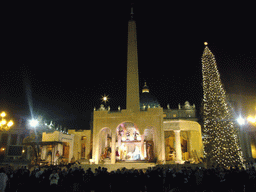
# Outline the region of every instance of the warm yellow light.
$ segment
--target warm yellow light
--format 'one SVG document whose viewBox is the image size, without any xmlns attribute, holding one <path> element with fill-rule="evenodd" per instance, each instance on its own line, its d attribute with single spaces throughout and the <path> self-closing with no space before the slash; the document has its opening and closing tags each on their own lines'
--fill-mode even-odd
<svg viewBox="0 0 256 192">
<path fill-rule="evenodd" d="M 204 42 L 204 45 L 207 46 L 209 44 L 206 42 Z"/>
<path fill-rule="evenodd" d="M 106 103 L 108 100 L 109 99 L 108 96 L 104 95 L 103 97 L 102 95 L 102 101 Z"/>
<path fill-rule="evenodd" d="M 1 148 L 1 151 L 4 151 L 5 149 L 6 148 Z"/>
<path fill-rule="evenodd" d="M 2 125 L 5 125 L 7 123 L 6 120 L 3 119 L 1 122 Z"/>
<path fill-rule="evenodd" d="M 256 117 L 248 116 L 247 121 L 248 119 L 248 122 L 252 123 L 256 123 Z"/>
<path fill-rule="evenodd" d="M 10 127 L 14 124 L 13 121 L 9 121 L 7 125 L 8 126 Z"/>
<path fill-rule="evenodd" d="M 1 114 L 1 117 L 5 117 L 6 115 L 5 111 L 4 113 L 3 111 Z"/>
</svg>

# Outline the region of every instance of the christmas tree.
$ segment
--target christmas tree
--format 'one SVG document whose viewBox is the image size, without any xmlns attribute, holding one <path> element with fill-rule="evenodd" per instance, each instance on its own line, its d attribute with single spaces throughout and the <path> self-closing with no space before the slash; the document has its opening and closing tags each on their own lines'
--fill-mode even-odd
<svg viewBox="0 0 256 192">
<path fill-rule="evenodd" d="M 214 163 L 224 167 L 237 166 L 243 166 L 243 158 L 239 142 L 238 133 L 238 126 L 234 120 L 233 114 L 231 108 L 228 104 L 226 96 L 225 91 L 221 82 L 220 75 L 218 71 L 215 58 L 213 54 L 209 49 L 206 42 L 205 47 L 202 57 L 202 64 L 203 86 L 203 130 L 204 154 L 206 159 L 210 159 Z"/>
</svg>

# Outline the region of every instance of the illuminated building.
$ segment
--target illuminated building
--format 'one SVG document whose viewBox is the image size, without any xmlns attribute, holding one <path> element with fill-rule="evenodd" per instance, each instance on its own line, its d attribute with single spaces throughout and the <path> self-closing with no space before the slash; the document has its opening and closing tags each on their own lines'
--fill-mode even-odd
<svg viewBox="0 0 256 192">
<path fill-rule="evenodd" d="M 201 127 L 197 121 L 196 114 L 195 105 L 190 105 L 188 101 L 183 105 L 179 104 L 177 109 L 171 109 L 168 105 L 166 110 L 162 108 L 155 97 L 151 93 L 149 87 L 145 84 L 141 92 L 139 86 L 136 23 L 133 19 L 133 10 L 131 13 L 132 17 L 128 24 L 127 68 L 127 81 L 126 110 L 119 107 L 117 111 L 110 110 L 110 106 L 105 108 L 104 104 L 109 100 L 107 95 L 102 95 L 102 104 L 98 109 L 94 108 L 93 115 L 93 123 L 92 138 L 90 129 L 83 132 L 68 130 L 68 134 L 57 131 L 47 133 L 43 133 L 42 142 L 41 159 L 54 164 L 59 162 L 58 156 L 62 156 L 68 163 L 73 160 L 90 159 L 91 163 L 115 164 L 117 162 L 127 162 L 142 161 L 162 163 L 170 162 L 171 163 L 184 163 L 184 161 L 198 162 L 203 155 L 203 148 L 201 132 Z M 92 157 L 89 156 L 92 148 Z M 91 140 L 93 141 L 90 147 Z"/>
<path fill-rule="evenodd" d="M 149 87 L 145 84 L 140 95 L 139 86 L 138 63 L 137 46 L 136 23 L 133 19 L 133 9 L 131 12 L 132 17 L 128 24 L 127 68 L 127 86 L 126 109 L 115 111 L 111 111 L 110 108 L 106 109 L 103 104 L 99 109 L 95 109 L 93 115 L 93 133 L 92 160 L 97 164 L 102 162 L 114 164 L 118 161 L 124 162 L 143 161 L 154 161 L 160 163 L 165 163 L 168 161 L 175 163 L 182 163 L 189 160 L 193 162 L 198 162 L 203 155 L 203 148 L 201 132 L 201 127 L 197 121 L 195 114 L 195 105 L 191 105 L 187 101 L 183 107 L 179 104 L 178 109 L 164 109 L 160 106 L 155 97 L 150 94 Z"/>
<path fill-rule="evenodd" d="M 89 162 L 91 149 L 90 145 L 91 141 L 90 142 L 91 136 L 91 131 L 89 130 L 80 130 L 76 131 L 76 130 L 69 129 L 67 134 L 60 131 L 48 132 L 43 132 L 42 138 L 42 142 L 40 144 L 42 148 L 41 151 L 41 159 L 46 162 L 50 164 L 55 164 L 66 163 L 78 160 L 82 161 Z"/>
</svg>

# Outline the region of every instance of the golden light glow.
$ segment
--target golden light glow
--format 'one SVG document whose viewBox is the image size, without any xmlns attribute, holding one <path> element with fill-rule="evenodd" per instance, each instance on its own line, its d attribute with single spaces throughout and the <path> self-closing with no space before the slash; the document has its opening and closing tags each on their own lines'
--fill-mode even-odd
<svg viewBox="0 0 256 192">
<path fill-rule="evenodd" d="M 255 144 L 252 143 L 251 145 L 252 157 L 255 158 L 256 158 L 256 148 Z"/>
<path fill-rule="evenodd" d="M 4 113 L 3 111 L 1 114 L 1 117 L 5 117 L 6 115 L 5 111 Z"/>
<path fill-rule="evenodd" d="M 109 99 L 108 96 L 104 95 L 105 96 L 102 96 L 101 100 L 106 103 Z"/>
<path fill-rule="evenodd" d="M 146 84 L 146 81 L 142 90 L 142 93 L 146 93 L 145 92 L 149 93 L 149 90 Z"/>
<path fill-rule="evenodd" d="M 6 113 L 3 111 L 1 114 L 2 120 L 0 122 L 0 129 L 1 131 L 5 130 L 3 131 L 8 131 L 10 128 L 14 123 L 11 119 L 8 123 L 7 120 L 4 118 L 6 117 Z"/>
<path fill-rule="evenodd" d="M 149 93 L 149 89 L 147 88 L 143 88 L 142 93 L 146 93 L 145 92 Z"/>
<path fill-rule="evenodd" d="M 12 120 L 8 122 L 7 126 L 10 127 L 14 124 Z"/>
<path fill-rule="evenodd" d="M 207 46 L 209 44 L 206 42 L 204 42 L 204 45 Z"/>
<path fill-rule="evenodd" d="M 1 125 L 5 125 L 7 123 L 6 120 L 3 119 L 1 122 Z"/>
<path fill-rule="evenodd" d="M 1 148 L 1 151 L 5 151 L 5 148 Z"/>
<path fill-rule="evenodd" d="M 256 115 L 255 117 L 251 116 L 248 116 L 247 121 L 251 123 L 256 123 Z"/>
</svg>

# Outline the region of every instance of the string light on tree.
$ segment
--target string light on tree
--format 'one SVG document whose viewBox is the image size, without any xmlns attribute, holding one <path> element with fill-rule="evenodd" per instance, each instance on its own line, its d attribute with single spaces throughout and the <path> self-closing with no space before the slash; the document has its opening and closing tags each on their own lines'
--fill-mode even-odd
<svg viewBox="0 0 256 192">
<path fill-rule="evenodd" d="M 204 154 L 206 158 L 216 162 L 216 163 L 225 167 L 234 166 L 243 166 L 243 158 L 241 150 L 238 139 L 238 125 L 234 121 L 234 116 L 230 107 L 227 103 L 226 94 L 223 86 L 221 82 L 220 75 L 218 71 L 215 58 L 212 52 L 209 50 L 207 42 L 204 42 L 205 47 L 202 58 L 203 91 L 203 128 L 202 130 L 203 134 L 204 150 L 205 148 Z"/>
</svg>

